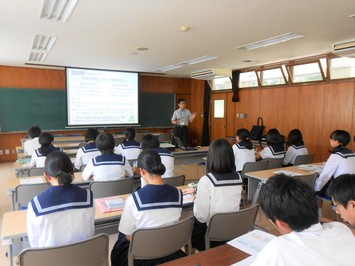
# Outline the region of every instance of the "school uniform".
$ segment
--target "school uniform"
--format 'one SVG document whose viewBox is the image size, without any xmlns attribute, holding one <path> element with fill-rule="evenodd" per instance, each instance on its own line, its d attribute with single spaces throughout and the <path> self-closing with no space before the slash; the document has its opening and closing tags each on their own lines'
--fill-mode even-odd
<svg viewBox="0 0 355 266">
<path fill-rule="evenodd" d="M 132 169 L 125 157 L 121 155 L 118 155 L 112 152 L 113 153 L 108 153 L 100 155 L 90 160 L 84 170 L 82 174 L 83 180 L 88 180 L 93 175 L 93 180 L 98 181 L 106 181 L 124 179 L 126 172 L 130 176 L 134 175 Z"/>
<path fill-rule="evenodd" d="M 256 266 L 263 265 L 268 266 L 270 265 L 277 266 L 290 265 L 288 266 L 311 265 L 334 266 L 349 266 L 354 265 L 355 259 L 355 239 L 348 227 L 343 224 L 336 222 L 331 222 L 333 223 L 316 224 L 300 232 L 293 232 L 276 238 L 272 240 L 260 251 L 255 260 L 251 265 Z"/>
<path fill-rule="evenodd" d="M 117 154 L 121 154 L 126 157 L 127 160 L 136 160 L 141 152 L 142 150 L 139 142 L 138 142 L 134 140 L 130 140 L 120 144 L 116 147 L 115 152 Z"/>
<path fill-rule="evenodd" d="M 46 156 L 42 154 L 41 149 L 42 148 L 39 148 L 35 150 L 32 155 L 31 160 L 27 165 L 27 166 L 34 167 L 44 167 L 45 165 Z M 48 147 L 52 152 L 55 151 L 63 151 L 63 149 L 52 145 Z"/>
<path fill-rule="evenodd" d="M 260 153 L 260 155 L 262 159 L 275 158 L 282 158 L 284 157 L 286 152 L 284 144 L 280 144 L 276 145 L 270 145 L 264 148 L 263 149 Z"/>
<path fill-rule="evenodd" d="M 91 142 L 87 144 L 79 149 L 77 153 L 74 165 L 76 169 L 80 170 L 80 167 L 83 165 L 87 165 L 91 159 L 97 157 L 95 156 L 101 155 L 101 153 L 98 149 L 95 142 Z"/>
<path fill-rule="evenodd" d="M 95 210 L 93 206 L 93 197 L 92 192 L 87 189 L 83 189 L 71 184 L 63 186 L 53 186 L 44 192 L 38 195 L 32 199 L 28 206 L 27 213 L 27 227 L 29 242 L 32 247 L 47 247 L 64 245 L 87 239 L 94 235 L 95 230 L 94 228 Z"/>
<path fill-rule="evenodd" d="M 305 145 L 301 145 L 295 146 L 297 145 L 291 145 L 293 146 L 289 146 L 285 155 L 283 165 L 293 165 L 297 156 L 302 155 L 307 155 L 308 153 L 308 151 Z"/>
<path fill-rule="evenodd" d="M 136 230 L 144 228 L 160 227 L 178 222 L 181 215 L 183 200 L 183 195 L 181 190 L 166 184 L 162 185 L 149 185 L 149 184 L 135 192 L 127 198 L 120 222 L 119 227 L 119 237 L 113 248 L 111 255 L 111 261 L 112 265 L 127 265 L 127 258 L 129 242 L 126 238 L 126 235 L 132 235 Z M 142 261 L 143 266 L 145 261 L 148 265 L 155 265 L 164 262 L 167 258 L 162 259 Z M 177 254 L 169 256 L 170 259 L 172 256 L 176 258 L 185 254 L 179 250 Z"/>
<path fill-rule="evenodd" d="M 163 173 L 162 178 L 171 177 L 175 176 L 174 175 L 174 155 L 168 150 L 164 148 L 159 147 L 155 149 L 159 154 L 161 158 L 162 164 L 165 166 L 166 170 L 164 174 Z"/>
<path fill-rule="evenodd" d="M 192 235 L 192 246 L 199 250 L 205 250 L 205 243 L 204 238 L 209 220 L 214 214 L 219 213 L 238 211 L 240 206 L 242 187 L 243 182 L 239 174 L 236 171 L 235 173 L 221 174 L 217 174 L 209 173 L 200 179 L 197 186 L 197 192 L 193 208 L 194 217 L 196 218 Z M 213 243 L 211 246 L 215 246 Z"/>
<path fill-rule="evenodd" d="M 36 138 L 30 139 L 24 142 L 24 152 L 26 156 L 32 156 L 33 152 L 37 149 L 41 147 L 40 143 L 39 142 L 39 137 L 34 137 Z"/>
<path fill-rule="evenodd" d="M 237 143 L 232 146 L 235 159 L 236 170 L 239 172 L 242 171 L 243 167 L 246 162 L 255 162 L 255 151 L 252 147 L 252 149 L 248 149 L 243 141 L 238 143 Z"/>
<path fill-rule="evenodd" d="M 348 149 L 344 147 L 339 147 L 339 146 L 334 149 L 332 153 L 326 162 L 322 171 L 319 176 L 316 180 L 315 185 L 315 191 L 321 191 L 326 184 L 330 181 L 332 177 L 335 178 L 343 174 L 355 174 L 355 153 Z"/>
</svg>

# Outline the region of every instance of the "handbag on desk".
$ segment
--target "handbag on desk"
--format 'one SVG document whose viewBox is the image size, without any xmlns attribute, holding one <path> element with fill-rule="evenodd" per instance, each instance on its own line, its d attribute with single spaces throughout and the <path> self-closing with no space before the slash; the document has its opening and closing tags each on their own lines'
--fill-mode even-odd
<svg viewBox="0 0 355 266">
<path fill-rule="evenodd" d="M 262 117 L 258 117 L 257 121 L 257 125 L 253 125 L 253 126 L 250 132 L 250 139 L 253 140 L 260 140 L 262 135 L 263 130 L 264 128 L 263 121 Z"/>
</svg>

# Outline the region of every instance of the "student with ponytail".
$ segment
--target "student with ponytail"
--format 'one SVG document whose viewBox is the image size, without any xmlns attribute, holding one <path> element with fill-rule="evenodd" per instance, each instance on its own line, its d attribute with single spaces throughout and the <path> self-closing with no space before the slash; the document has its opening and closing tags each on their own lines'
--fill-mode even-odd
<svg viewBox="0 0 355 266">
<path fill-rule="evenodd" d="M 146 185 L 127 198 L 122 216 L 119 225 L 119 235 L 111 253 L 111 266 L 123 265 L 127 265 L 129 244 L 131 239 L 131 235 L 138 229 L 163 226 L 178 222 L 181 216 L 183 195 L 181 190 L 164 183 L 161 177 L 165 173 L 165 168 L 157 151 L 150 149 L 142 151 L 138 158 L 137 166 L 143 179 L 145 180 Z M 135 265 L 155 265 L 187 255 L 179 249 L 178 251 L 163 258 L 148 260 L 135 260 Z"/>
<path fill-rule="evenodd" d="M 69 244 L 86 239 L 94 235 L 94 218 L 93 196 L 91 191 L 76 186 L 72 184 L 73 176 L 73 165 L 68 155 L 60 151 L 53 151 L 47 157 L 45 163 L 45 171 L 44 175 L 46 179 L 51 185 L 51 187 L 31 200 L 28 206 L 27 213 L 27 227 L 29 242 L 32 247 L 49 247 Z"/>
<path fill-rule="evenodd" d="M 255 162 L 255 152 L 254 147 L 250 139 L 250 134 L 248 130 L 244 128 L 243 128 L 236 130 L 236 142 L 237 143 L 232 146 L 235 159 L 236 170 L 240 173 L 242 171 L 243 167 L 246 162 Z"/>
</svg>

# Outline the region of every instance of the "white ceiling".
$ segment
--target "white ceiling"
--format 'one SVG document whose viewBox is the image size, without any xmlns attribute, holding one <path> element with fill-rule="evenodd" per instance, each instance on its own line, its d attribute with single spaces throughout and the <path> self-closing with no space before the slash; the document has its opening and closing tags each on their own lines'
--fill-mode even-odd
<svg viewBox="0 0 355 266">
<path fill-rule="evenodd" d="M 70 66 L 105 69 L 111 69 L 144 72 L 154 72 L 159 68 L 207 55 L 219 57 L 218 59 L 165 72 L 166 77 L 188 77 L 192 71 L 210 68 L 222 68 L 237 69 L 328 53 L 332 51 L 332 44 L 355 39 L 355 18 L 350 16 L 355 14 L 355 0 L 80 0 L 66 23 L 49 21 L 39 18 L 42 0 L 0 0 L 0 65 L 19 66 L 26 66 L 35 34 L 55 36 L 57 40 L 42 65 Z M 280 35 L 290 32 L 306 35 L 306 37 L 250 51 L 236 50 L 235 47 Z M 186 25 L 192 29 L 187 32 L 181 31 L 181 27 Z M 148 51 L 136 51 L 136 47 L 148 47 Z M 256 63 L 243 63 L 248 59 L 253 59 Z"/>
</svg>

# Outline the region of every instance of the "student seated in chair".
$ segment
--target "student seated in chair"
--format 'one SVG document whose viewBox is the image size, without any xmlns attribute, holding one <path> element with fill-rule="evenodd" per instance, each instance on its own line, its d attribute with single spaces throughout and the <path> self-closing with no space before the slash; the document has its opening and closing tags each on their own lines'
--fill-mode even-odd
<svg viewBox="0 0 355 266">
<path fill-rule="evenodd" d="M 101 153 L 98 149 L 95 142 L 96 138 L 99 134 L 98 130 L 94 128 L 88 128 L 85 134 L 85 141 L 87 144 L 79 149 L 78 150 L 76 157 L 74 166 L 78 171 L 82 165 L 87 165 L 91 159 L 97 157 L 95 156 L 101 155 Z"/>
<path fill-rule="evenodd" d="M 84 170 L 82 174 L 83 180 L 89 180 L 92 175 L 94 181 L 106 181 L 117 180 L 125 178 L 125 176 L 132 176 L 133 174 L 132 169 L 128 161 L 124 156 L 120 155 L 114 153 L 115 141 L 113 136 L 109 133 L 102 133 L 97 136 L 96 141 L 96 146 L 102 154 L 90 160 Z"/>
<path fill-rule="evenodd" d="M 266 137 L 266 141 L 268 146 L 266 147 L 256 155 L 256 160 L 272 158 L 284 158 L 286 152 L 284 142 L 284 138 L 276 128 L 275 128 L 268 130 Z"/>
<path fill-rule="evenodd" d="M 345 174 L 339 176 L 330 184 L 329 193 L 331 195 L 333 204 L 331 207 L 336 213 L 340 215 L 344 222 L 348 223 L 353 226 L 355 226 L 355 174 Z"/>
<path fill-rule="evenodd" d="M 157 227 L 171 224 L 179 221 L 182 209 L 182 200 L 183 196 L 181 190 L 164 183 L 161 177 L 165 172 L 165 168 L 158 153 L 153 150 L 145 150 L 139 155 L 137 164 L 140 174 L 145 181 L 146 185 L 132 194 L 126 201 L 124 209 L 119 226 L 119 235 L 111 253 L 111 262 L 112 266 L 127 265 L 128 251 L 132 234 L 139 229 Z M 140 265 L 156 265 L 174 259 L 185 256 L 185 253 L 180 250 L 168 256 L 160 259 L 134 261 Z"/>
<path fill-rule="evenodd" d="M 24 142 L 24 152 L 26 156 L 32 156 L 33 152 L 41 146 L 39 142 L 39 137 L 41 133 L 41 130 L 39 126 L 33 126 L 28 129 L 28 134 L 30 138 L 30 139 Z"/>
<path fill-rule="evenodd" d="M 73 176 L 73 165 L 68 155 L 63 152 L 55 151 L 48 155 L 45 162 L 45 171 L 44 175 L 47 180 L 52 186 L 44 192 L 33 198 L 28 206 L 27 213 L 27 227 L 29 242 L 32 247 L 49 247 L 69 244 L 89 238 L 95 234 L 94 223 L 94 218 L 93 195 L 91 191 L 76 186 L 72 184 Z"/>
<path fill-rule="evenodd" d="M 115 152 L 117 154 L 121 154 L 127 158 L 127 160 L 137 160 L 138 157 L 142 150 L 141 147 L 140 143 L 134 140 L 135 136 L 135 132 L 134 128 L 126 128 L 125 134 L 125 138 L 124 142 L 123 142 L 116 147 Z"/>
<path fill-rule="evenodd" d="M 317 199 L 314 190 L 302 182 L 285 175 L 276 175 L 268 180 L 263 186 L 260 192 L 260 205 L 267 218 L 268 217 L 282 235 L 270 241 L 260 252 L 252 265 L 344 265 L 352 265 L 355 260 L 355 239 L 349 228 L 341 223 L 335 222 L 320 224 L 317 209 Z"/>
<path fill-rule="evenodd" d="M 240 207 L 241 194 L 243 182 L 239 174 L 236 170 L 233 150 L 231 145 L 226 139 L 217 139 L 210 145 L 207 156 L 207 165 L 208 173 L 199 180 L 197 187 L 196 198 L 194 202 L 193 210 L 195 218 L 194 228 L 192 234 L 192 247 L 198 250 L 205 250 L 205 236 L 209 220 L 215 213 L 231 212 L 238 211 Z M 210 247 L 214 247 L 226 243 L 216 242 L 212 242 Z M 194 191 L 191 188 L 184 190 L 184 193 L 191 193 Z"/>
<path fill-rule="evenodd" d="M 285 166 L 290 166 L 294 165 L 296 157 L 300 155 L 307 155 L 308 151 L 305 145 L 304 146 L 303 137 L 301 131 L 298 129 L 294 129 L 289 132 L 287 144 L 288 148 L 286 152 L 283 164 Z"/>
</svg>

